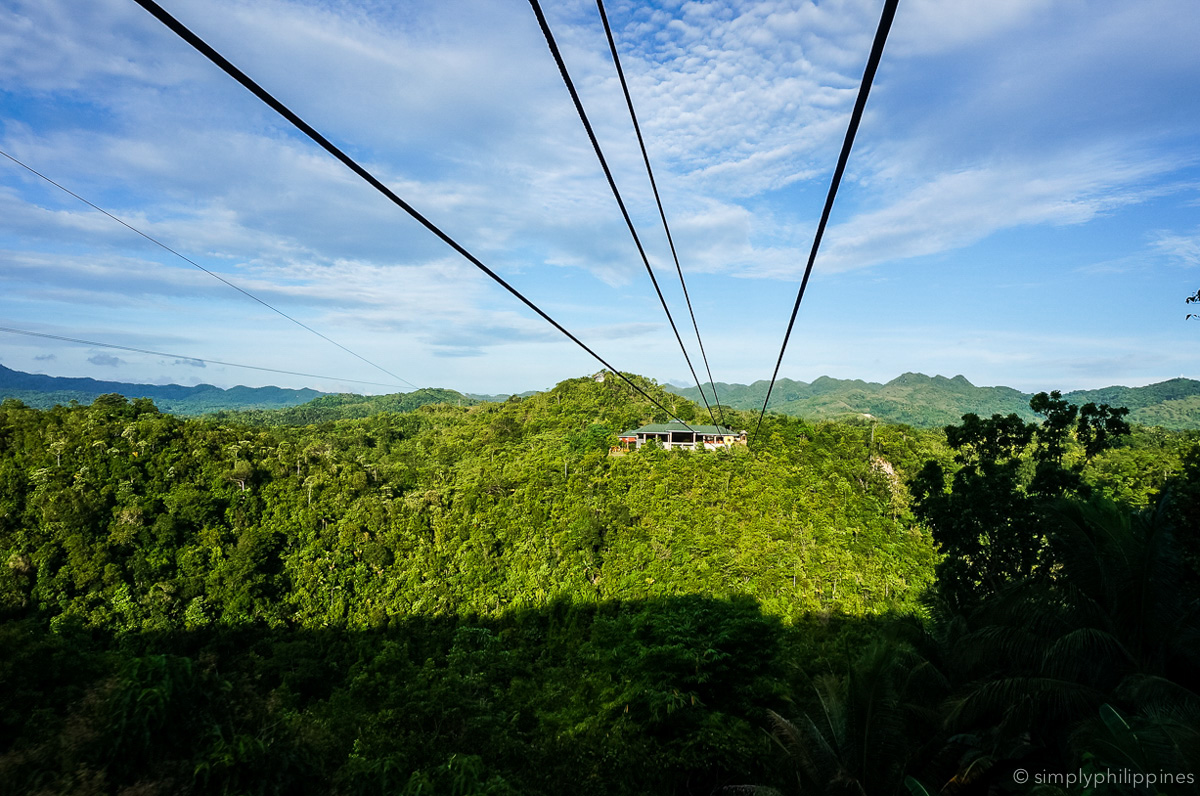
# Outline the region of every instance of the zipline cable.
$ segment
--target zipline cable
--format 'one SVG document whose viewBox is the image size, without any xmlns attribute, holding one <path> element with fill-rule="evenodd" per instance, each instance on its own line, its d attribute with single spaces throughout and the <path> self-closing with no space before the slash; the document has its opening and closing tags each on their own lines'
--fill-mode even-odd
<svg viewBox="0 0 1200 796">
<path fill-rule="evenodd" d="M 431 221 L 402 199 L 371 173 L 245 74 L 153 0 L 133 0 L 139 5 L 286 120 L 463 257 L 581 348 L 657 407 L 690 431 L 694 430 L 550 316 Z"/>
<path fill-rule="evenodd" d="M 754 433 L 756 438 L 763 421 L 771 393 L 779 372 L 782 361 L 814 264 L 815 260 L 848 159 L 872 84 L 897 7 L 898 0 L 885 0 L 884 7 L 837 164 L 830 186 L 803 277 L 788 324 L 773 374 Z"/>
<path fill-rule="evenodd" d="M 694 311 L 681 267 L 679 259 L 653 172 L 640 126 L 620 60 L 616 43 L 607 16 L 603 0 L 597 0 L 597 6 L 606 35 L 613 60 L 621 85 L 659 212 L 693 325 L 718 414 L 724 419 L 721 405 L 719 400 Z"/>
<path fill-rule="evenodd" d="M 0 332 L 43 338 L 97 347 L 133 352 L 178 359 L 239 368 L 346 383 L 352 383 L 393 388 L 397 385 L 299 372 L 287 370 L 207 359 L 186 355 L 175 354 L 108 343 L 86 340 L 70 337 L 5 327 L 0 327 Z"/>
<path fill-rule="evenodd" d="M 125 221 L 29 166 L 12 155 L 0 149 L 0 154 L 14 163 L 142 237 L 147 240 L 279 315 L 395 379 L 414 388 L 419 389 L 416 385 L 323 334 L 269 303 L 203 266 L 153 237 L 134 227 Z"/>
<path fill-rule="evenodd" d="M 673 331 L 713 423 L 717 423 L 686 349 L 640 240 L 588 118 L 538 0 L 529 0 L 560 73 L 594 149 L 612 192 L 615 198 Z"/>
</svg>

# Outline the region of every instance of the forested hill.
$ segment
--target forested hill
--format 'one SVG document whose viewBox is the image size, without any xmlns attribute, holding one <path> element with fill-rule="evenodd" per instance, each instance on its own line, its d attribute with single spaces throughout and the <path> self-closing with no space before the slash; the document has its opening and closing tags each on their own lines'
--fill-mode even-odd
<svg viewBox="0 0 1200 796">
<path fill-rule="evenodd" d="M 889 427 L 869 438 L 862 427 L 769 417 L 757 448 L 707 453 L 655 450 L 610 456 L 615 431 L 666 417 L 618 381 L 582 378 L 531 397 L 468 407 L 445 404 L 316 426 L 247 427 L 232 420 L 161 415 L 150 402 L 105 395 L 89 406 L 34 410 L 14 401 L 0 402 L 0 563 L 0 667 L 7 687 L 0 697 L 0 770 L 14 793 L 83 792 L 71 784 L 98 770 L 96 792 L 195 793 L 562 794 L 710 793 L 722 785 L 787 779 L 773 770 L 773 745 L 764 732 L 768 707 L 784 709 L 783 625 L 824 611 L 864 617 L 914 610 L 933 573 L 934 544 L 911 520 L 902 484 L 937 447 L 937 437 Z M 680 415 L 695 416 L 696 406 L 643 380 L 643 388 Z"/>
<path fill-rule="evenodd" d="M 347 419 L 363 418 L 385 412 L 400 413 L 413 411 L 423 406 L 434 404 L 447 404 L 460 407 L 474 406 L 481 401 L 452 390 L 436 388 L 423 388 L 412 392 L 373 396 L 350 394 L 323 395 L 301 405 L 280 409 L 261 409 L 215 413 L 215 419 L 264 426 L 294 426 L 318 424 Z"/>
<path fill-rule="evenodd" d="M 903 521 L 904 499 L 898 479 L 911 475 L 938 444 L 939 435 L 879 429 L 873 437 L 874 462 L 862 425 L 813 426 L 783 417 L 764 427 L 757 457 L 742 449 L 689 456 L 657 450 L 610 457 L 616 431 L 667 417 L 619 381 L 598 383 L 583 377 L 528 398 L 460 407 L 444 402 L 404 414 L 387 412 L 327 425 L 246 427 L 233 415 L 187 420 L 158 413 L 148 402 L 105 396 L 92 405 L 39 412 L 5 401 L 0 452 L 21 464 L 8 488 L 10 529 L 23 540 L 41 523 L 37 501 L 15 510 L 35 493 L 56 497 L 96 488 L 96 493 L 67 510 L 73 535 L 97 531 L 93 561 L 153 554 L 168 538 L 206 545 L 190 534 L 203 528 L 236 536 L 257 525 L 273 545 L 294 531 L 323 537 L 291 540 L 324 559 L 342 542 L 363 554 L 362 534 L 381 539 L 391 552 L 405 550 L 412 600 L 440 605 L 446 610 L 486 612 L 555 595 L 616 597 L 687 593 L 751 593 L 785 616 L 799 605 L 816 607 L 826 600 L 854 614 L 910 604 L 932 570 L 929 540 Z M 695 405 L 639 378 L 645 390 L 684 418 L 699 416 Z M 271 602 L 269 611 L 325 613 L 332 596 L 314 583 L 308 609 Z M 465 581 L 410 581 L 423 569 L 445 571 L 449 556 Z M 205 592 L 214 612 L 250 612 L 249 603 Z M 376 584 L 374 575 L 356 586 L 362 598 L 392 582 L 395 571 Z M 797 560 L 814 556 L 820 546 L 822 563 L 805 574 L 792 571 Z M 783 518 L 799 512 L 806 532 L 783 531 Z M 124 542 L 112 546 L 113 522 L 130 526 Z M 55 509 L 45 517 L 49 533 L 67 516 Z M 337 610 L 369 611 L 368 601 L 354 600 Z M 303 553 L 290 577 L 307 578 Z M 750 415 L 729 419 L 744 428 Z M 158 531 L 191 528 L 184 536 Z"/>
<path fill-rule="evenodd" d="M 770 410 L 783 414 L 814 419 L 828 419 L 869 414 L 885 422 L 904 423 L 920 427 L 937 427 L 958 422 L 966 412 L 984 416 L 1014 413 L 1029 421 L 1036 417 L 1029 407 L 1031 395 L 1008 387 L 977 387 L 960 375 L 950 378 L 907 372 L 886 384 L 821 377 L 810 383 L 780 378 L 772 391 Z M 1063 397 L 1076 404 L 1095 402 L 1130 408 L 1130 422 L 1179 430 L 1200 428 L 1200 381 L 1179 378 L 1141 388 L 1117 387 L 1065 393 Z M 761 380 L 749 385 L 717 383 L 716 390 L 722 404 L 738 409 L 758 411 L 765 397 L 769 382 Z M 693 400 L 699 400 L 697 389 L 668 386 L 669 390 Z"/>
</svg>

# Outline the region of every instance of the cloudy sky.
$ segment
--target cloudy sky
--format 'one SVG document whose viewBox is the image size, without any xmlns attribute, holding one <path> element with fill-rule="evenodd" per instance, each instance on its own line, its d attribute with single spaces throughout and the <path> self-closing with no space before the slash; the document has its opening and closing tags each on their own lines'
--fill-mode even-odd
<svg viewBox="0 0 1200 796">
<path fill-rule="evenodd" d="M 1185 321 L 1184 298 L 1200 288 L 1200 19 L 1196 0 L 902 0 L 781 375 L 808 381 L 822 375 L 884 381 L 911 370 L 1033 390 L 1145 384 L 1181 375 L 1200 379 L 1200 321 Z M 130 0 L 0 0 L 0 148 L 135 227 L 410 383 L 484 393 L 537 389 L 599 369 L 592 359 L 283 121 Z M 163 0 L 162 5 L 618 368 L 684 384 L 691 377 L 526 0 Z M 883 0 L 719 0 L 700 2 L 610 0 L 607 5 L 716 380 L 745 383 L 771 376 Z M 128 381 L 264 385 L 384 392 L 410 387 L 256 303 L 0 157 L 0 326 L 162 352 L 165 357 L 0 332 L 0 364 L 27 371 Z M 699 354 L 595 6 L 591 0 L 544 0 L 547 14 L 697 367 Z M 317 379 L 199 363 L 191 357 L 329 376 Z"/>
</svg>

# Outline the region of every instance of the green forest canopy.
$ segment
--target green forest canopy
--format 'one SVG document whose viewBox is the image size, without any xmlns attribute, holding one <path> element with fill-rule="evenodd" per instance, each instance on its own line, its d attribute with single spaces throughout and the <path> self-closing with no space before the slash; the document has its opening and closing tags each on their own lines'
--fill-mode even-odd
<svg viewBox="0 0 1200 796">
<path fill-rule="evenodd" d="M 108 791 L 137 785 L 147 792 L 560 793 L 708 792 L 723 786 L 821 780 L 823 768 L 779 753 L 766 732 L 803 734 L 822 688 L 850 710 L 869 671 L 904 699 L 912 665 L 933 666 L 929 705 L 952 696 L 962 638 L 937 635 L 938 612 L 929 613 L 939 555 L 905 485 L 931 460 L 950 472 L 961 466 L 944 433 L 870 423 L 815 423 L 772 415 L 751 448 L 705 453 L 653 450 L 610 457 L 615 431 L 664 418 L 618 383 L 577 379 L 528 398 L 470 406 L 438 405 L 314 425 L 248 425 L 236 416 L 186 420 L 159 413 L 151 402 L 105 395 L 90 406 L 37 411 L 10 400 L 0 405 L 0 633 L 0 668 L 9 684 L 0 703 L 0 777 L 29 792 Z M 1200 482 L 1200 466 L 1186 436 L 1144 429 L 1088 456 L 1073 427 L 1063 426 L 1054 460 L 1077 476 L 1072 494 L 1111 502 L 1119 517 L 1153 505 L 1167 485 Z M 897 738 L 868 740 L 872 752 L 893 754 L 896 773 L 878 789 L 897 793 L 900 774 L 945 777 L 922 748 L 993 724 L 981 706 L 975 716 L 914 716 Z M 1009 499 L 1049 541 L 1050 505 L 1025 503 L 1033 453 L 1013 449 Z M 1136 723 L 1143 700 L 1107 696 L 1115 684 L 1092 683 L 1090 696 L 1057 722 L 1081 721 L 1104 704 Z M 1045 559 L 1022 575 L 1053 591 L 1065 563 Z M 857 777 L 848 762 L 854 738 L 824 739 L 836 764 Z M 674 412 L 696 414 L 696 406 L 640 381 Z M 1054 747 L 1064 765 L 1076 751 Z M 1175 663 L 1155 675 L 1175 678 Z M 748 427 L 749 413 L 728 422 Z"/>
</svg>

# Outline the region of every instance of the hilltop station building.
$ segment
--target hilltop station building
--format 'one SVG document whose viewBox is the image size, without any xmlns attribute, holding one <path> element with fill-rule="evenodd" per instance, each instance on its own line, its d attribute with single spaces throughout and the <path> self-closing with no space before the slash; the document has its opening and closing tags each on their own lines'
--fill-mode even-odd
<svg viewBox="0 0 1200 796">
<path fill-rule="evenodd" d="M 734 444 L 747 445 L 747 431 L 736 431 L 722 426 L 706 425 L 685 425 L 679 421 L 663 424 L 650 424 L 618 434 L 621 449 L 640 448 L 649 441 L 656 440 L 667 450 L 674 448 L 712 450 L 723 448 L 731 448 Z"/>
</svg>

